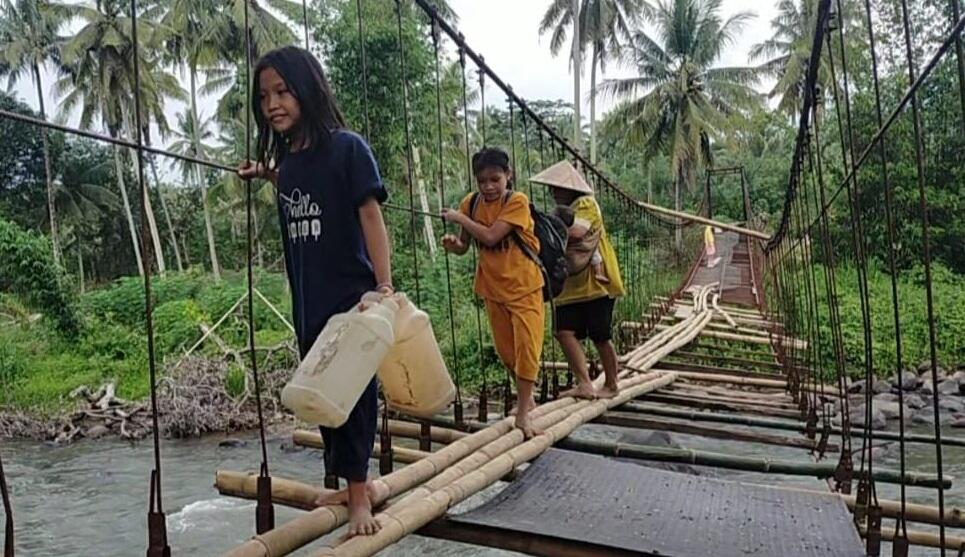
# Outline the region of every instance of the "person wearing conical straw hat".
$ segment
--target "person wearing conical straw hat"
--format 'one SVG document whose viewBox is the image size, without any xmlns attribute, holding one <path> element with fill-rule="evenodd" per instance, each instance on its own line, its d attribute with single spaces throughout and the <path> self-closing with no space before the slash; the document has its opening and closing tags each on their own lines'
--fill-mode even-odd
<svg viewBox="0 0 965 557">
<path fill-rule="evenodd" d="M 564 160 L 531 177 L 532 182 L 550 187 L 555 201 L 566 212 L 572 212 L 573 219 L 569 227 L 569 241 L 566 255 L 571 274 L 556 301 L 556 337 L 564 352 L 577 381 L 576 387 L 566 394 L 582 398 L 611 397 L 617 395 L 617 354 L 612 341 L 612 319 L 615 300 L 626 295 L 616 254 L 607 235 L 601 210 L 588 183 L 573 165 Z M 603 366 L 606 380 L 603 388 L 596 390 L 589 378 L 586 356 L 580 342 L 588 337 L 594 343 Z M 593 271 L 593 253 L 598 252 L 602 260 L 602 273 Z"/>
</svg>

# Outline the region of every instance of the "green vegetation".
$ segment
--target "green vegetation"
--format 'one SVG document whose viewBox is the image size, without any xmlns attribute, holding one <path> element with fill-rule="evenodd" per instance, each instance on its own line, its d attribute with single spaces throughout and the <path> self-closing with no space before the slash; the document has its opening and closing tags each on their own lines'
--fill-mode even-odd
<svg viewBox="0 0 965 557">
<path fill-rule="evenodd" d="M 75 386 L 115 381 L 122 397 L 140 398 L 148 393 L 142 242 L 157 255 L 152 280 L 156 353 L 164 372 L 246 294 L 246 186 L 231 173 L 159 157 L 146 157 L 142 192 L 134 152 L 0 118 L 0 267 L 0 405 L 57 410 Z M 722 67 L 721 60 L 748 14 L 726 18 L 720 0 L 581 0 L 579 46 L 587 55 L 590 100 L 611 93 L 621 101 L 616 110 L 578 122 L 572 103 L 549 99 L 526 100 L 556 130 L 585 134 L 591 157 L 632 197 L 693 212 L 705 210 L 704 173 L 710 167 L 744 166 L 754 213 L 773 231 L 783 210 L 804 71 L 814 23 L 814 0 L 783 0 L 772 32 L 750 54 L 755 67 Z M 464 68 L 446 40 L 438 64 L 432 35 L 419 8 L 403 0 L 401 38 L 392 0 L 363 1 L 364 42 L 355 0 L 316 0 L 308 12 L 312 47 L 324 62 L 351 127 L 369 137 L 391 195 L 386 217 L 392 239 L 395 284 L 428 311 L 451 371 L 468 393 L 506 379 L 491 346 L 484 312 L 472 293 L 473 257 L 447 258 L 436 246 L 448 228 L 435 214 L 457 203 L 475 185 L 467 172 L 466 153 L 491 144 L 512 151 L 521 189 L 543 208 L 553 201 L 525 179 L 564 155 L 489 84 L 483 93 L 471 62 Z M 140 3 L 139 49 L 145 140 L 178 153 L 234 165 L 246 154 L 243 15 L 236 0 L 165 0 Z M 26 90 L 52 88 L 57 115 L 0 91 L 0 108 L 39 118 L 56 118 L 114 137 L 134 138 L 133 56 L 127 0 L 61 3 L 0 0 L 0 76 Z M 869 161 L 858 174 L 864 248 L 874 263 L 869 271 L 875 371 L 893 374 L 895 358 L 889 247 L 894 246 L 906 365 L 917 365 L 928 352 L 914 127 L 906 112 L 888 134 L 888 184 L 894 191 L 897 242 L 889 239 L 880 166 Z M 947 56 L 919 93 L 927 138 L 924 182 L 931 224 L 939 358 L 947 368 L 965 361 L 965 218 L 965 188 L 957 64 Z M 638 320 L 653 296 L 674 290 L 698 246 L 692 230 L 675 245 L 674 232 L 595 184 L 631 295 L 618 305 L 618 319 Z M 256 351 L 264 368 L 292 367 L 290 308 L 272 186 L 255 182 L 253 193 L 255 285 L 281 315 L 256 298 Z M 848 169 L 841 152 L 862 152 L 877 128 L 869 59 L 863 39 L 863 1 L 843 0 L 842 23 L 847 26 L 854 143 L 838 128 L 831 73 L 822 72 L 826 195 L 841 186 Z M 843 193 L 833 198 L 828 214 L 829 250 L 815 227 L 802 243 L 813 246 L 822 338 L 830 339 L 823 269 L 834 259 L 848 370 L 862 370 L 863 345 L 852 219 Z M 898 0 L 872 0 L 879 40 L 883 103 L 890 112 L 906 88 Z M 301 40 L 301 5 L 291 0 L 250 0 L 254 55 Z M 198 347 L 201 354 L 230 362 L 226 382 L 233 394 L 245 391 L 247 331 L 243 302 L 216 330 L 231 355 L 211 339 Z M 943 0 L 913 2 L 917 54 L 922 60 L 943 39 L 944 26 L 923 24 L 947 19 Z M 545 17 L 532 31 L 552 34 L 550 49 L 565 55 L 574 17 L 571 0 L 546 0 Z M 732 223 L 744 220 L 744 200 L 736 177 L 722 177 L 710 182 L 712 216 Z M 617 81 L 605 75 L 619 59 L 630 71 Z M 831 345 L 821 344 L 822 363 L 830 370 Z M 203 114 L 204 99 L 217 100 L 217 111 Z M 815 217 L 816 189 L 804 189 Z M 562 358 L 550 340 L 546 358 Z M 454 23 L 456 16 L 442 3 L 440 13 Z M 768 77 L 768 92 L 752 88 Z M 399 63 L 401 49 L 406 53 L 405 75 Z M 811 223 L 794 223 L 795 234 Z"/>
</svg>

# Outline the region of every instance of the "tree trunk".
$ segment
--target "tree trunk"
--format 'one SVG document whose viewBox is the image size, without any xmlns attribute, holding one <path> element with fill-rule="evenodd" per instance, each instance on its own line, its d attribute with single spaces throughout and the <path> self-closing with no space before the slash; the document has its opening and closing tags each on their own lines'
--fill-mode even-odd
<svg viewBox="0 0 965 557">
<path fill-rule="evenodd" d="M 148 154 L 148 158 L 151 168 L 152 176 L 162 209 L 163 216 L 164 216 L 169 233 L 169 240 L 175 255 L 177 267 L 179 272 L 184 272 L 184 267 L 180 252 L 180 250 L 172 223 L 169 210 L 163 193 L 156 162 L 156 157 L 152 154 Z"/>
<path fill-rule="evenodd" d="M 79 279 L 80 293 L 83 294 L 85 293 L 85 274 L 81 243 L 80 242 L 79 235 L 76 240 L 77 248 L 77 256 L 79 272 Z"/>
<path fill-rule="evenodd" d="M 51 169 L 50 153 L 47 129 L 42 127 L 40 130 L 41 135 L 44 160 L 46 185 L 47 191 L 47 201 L 50 225 L 50 232 L 55 264 L 61 266 L 61 254 L 55 206 L 55 194 Z M 38 95 L 40 114 L 41 119 L 46 121 L 45 105 L 40 70 L 38 65 L 34 63 L 33 68 Z"/>
<path fill-rule="evenodd" d="M 144 268 L 136 229 L 123 175 L 124 170 L 120 155 L 119 147 L 114 147 L 115 170 L 117 179 L 128 224 L 139 274 L 144 276 Z"/>
<path fill-rule="evenodd" d="M 207 189 L 201 169 L 197 166 L 196 170 L 198 185 L 200 191 L 211 266 L 215 281 L 219 282 L 221 278 L 220 267 L 217 255 L 213 225 L 207 195 Z M 193 65 L 189 71 L 191 95 L 191 111 L 193 122 L 193 131 L 194 155 L 200 159 L 201 156 L 199 121 L 197 109 L 197 88 L 196 84 L 197 70 Z"/>
<path fill-rule="evenodd" d="M 596 164 L 597 158 L 597 143 L 596 120 L 597 75 L 597 68 L 599 61 L 599 54 L 596 44 L 594 44 L 591 65 L 591 80 L 590 103 L 590 160 L 592 164 Z"/>
<path fill-rule="evenodd" d="M 424 232 L 427 245 L 428 245 L 431 257 L 435 257 L 437 249 L 433 223 L 430 214 L 431 210 L 428 203 L 428 198 L 421 170 L 421 159 L 418 148 L 413 145 L 412 150 L 416 183 L 417 190 L 420 202 L 420 206 L 423 213 Z"/>
<path fill-rule="evenodd" d="M 166 272 L 166 266 L 162 246 L 155 216 L 146 179 L 143 182 L 143 196 L 144 210 L 149 227 L 158 270 L 160 276 L 164 276 Z"/>
<path fill-rule="evenodd" d="M 574 82 L 574 114 L 573 145 L 575 149 L 579 150 L 582 146 L 581 115 L 581 99 L 580 82 L 582 63 L 580 36 L 581 32 L 580 27 L 580 0 L 572 0 L 573 26 L 573 44 L 572 51 Z"/>
<path fill-rule="evenodd" d="M 652 168 L 651 161 L 648 160 L 646 164 L 647 176 L 647 202 L 652 204 Z"/>
<path fill-rule="evenodd" d="M 678 213 L 682 210 L 681 187 L 681 177 L 678 176 L 674 181 L 674 203 L 675 209 Z M 682 229 L 680 225 L 682 224 L 680 220 L 676 218 L 675 237 L 675 249 L 679 255 L 682 251 Z"/>
</svg>

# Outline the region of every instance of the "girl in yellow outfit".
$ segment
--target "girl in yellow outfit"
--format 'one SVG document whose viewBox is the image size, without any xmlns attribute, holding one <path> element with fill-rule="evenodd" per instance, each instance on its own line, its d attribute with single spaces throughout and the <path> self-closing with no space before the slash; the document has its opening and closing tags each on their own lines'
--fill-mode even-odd
<svg viewBox="0 0 965 557">
<path fill-rule="evenodd" d="M 462 227 L 461 236 L 447 235 L 442 238 L 443 249 L 458 255 L 466 253 L 472 239 L 481 248 L 475 283 L 475 291 L 485 301 L 497 353 L 504 364 L 515 373 L 517 388 L 516 424 L 528 439 L 536 433 L 528 415 L 535 406 L 533 391 L 538 374 L 544 335 L 543 277 L 538 265 L 517 245 L 520 240 L 539 253 L 539 241 L 534 232 L 534 223 L 526 195 L 510 189 L 513 175 L 507 153 L 497 149 L 485 149 L 473 156 L 472 164 L 479 190 L 478 194 L 470 194 L 462 202 L 458 210 L 443 210 L 443 218 Z"/>
</svg>

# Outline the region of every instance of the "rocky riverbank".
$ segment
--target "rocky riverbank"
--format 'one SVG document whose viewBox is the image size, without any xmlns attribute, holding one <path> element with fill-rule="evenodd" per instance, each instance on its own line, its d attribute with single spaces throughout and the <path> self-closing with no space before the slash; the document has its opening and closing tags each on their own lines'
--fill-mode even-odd
<svg viewBox="0 0 965 557">
<path fill-rule="evenodd" d="M 917 368 L 907 369 L 899 376 L 894 376 L 888 379 L 878 378 L 869 386 L 866 380 L 856 381 L 849 386 L 850 415 L 851 423 L 857 425 L 865 425 L 867 416 L 865 401 L 869 388 L 873 397 L 871 417 L 872 429 L 884 429 L 893 421 L 897 421 L 903 414 L 906 424 L 923 425 L 935 425 L 934 399 L 937 392 L 940 425 L 965 429 L 965 365 L 960 365 L 950 371 L 939 366 L 937 388 L 932 376 L 930 362 L 922 362 Z M 836 405 L 832 412 L 837 413 Z M 899 400 L 905 404 L 903 409 Z"/>
<path fill-rule="evenodd" d="M 256 428 L 258 423 L 256 402 L 251 381 L 247 378 L 241 393 L 233 396 L 227 386 L 228 367 L 226 362 L 201 358 L 187 358 L 158 381 L 159 428 L 163 436 L 169 438 L 195 437 L 210 433 L 228 433 Z M 113 437 L 137 441 L 151 434 L 153 427 L 150 400 L 130 401 L 118 397 L 113 382 L 94 388 L 82 385 L 71 393 L 70 409 L 53 415 L 18 411 L 0 411 L 0 438 L 24 438 L 64 444 L 80 439 L 94 439 Z M 262 399 L 265 418 L 271 423 L 288 419 L 275 395 L 290 377 L 290 371 L 280 371 L 262 376 Z"/>
</svg>

